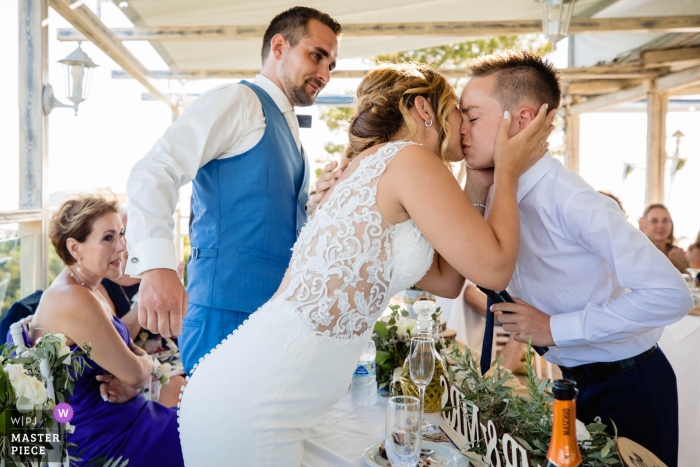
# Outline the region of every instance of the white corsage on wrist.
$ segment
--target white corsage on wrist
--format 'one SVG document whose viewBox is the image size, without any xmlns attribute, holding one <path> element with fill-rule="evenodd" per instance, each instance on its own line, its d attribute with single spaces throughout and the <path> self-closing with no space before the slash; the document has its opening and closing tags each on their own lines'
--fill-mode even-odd
<svg viewBox="0 0 700 467">
<path fill-rule="evenodd" d="M 170 378 L 169 374 L 172 368 L 171 363 L 160 363 L 154 356 L 152 360 L 153 369 L 151 374 L 159 381 L 161 385 L 165 385 L 169 382 Z"/>
</svg>

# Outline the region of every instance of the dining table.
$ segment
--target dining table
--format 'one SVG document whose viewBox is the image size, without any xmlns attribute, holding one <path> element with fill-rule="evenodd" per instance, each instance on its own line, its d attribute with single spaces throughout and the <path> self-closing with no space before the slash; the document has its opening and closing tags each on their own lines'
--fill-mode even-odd
<svg viewBox="0 0 700 467">
<path fill-rule="evenodd" d="M 377 402 L 369 406 L 356 406 L 352 402 L 350 389 L 343 398 L 326 413 L 321 423 L 311 431 L 311 435 L 304 442 L 304 454 L 301 467 L 358 467 L 367 466 L 362 457 L 365 449 L 374 444 L 384 439 L 388 398 L 384 392 L 380 392 L 377 396 Z M 425 418 L 427 422 L 437 425 L 444 423 L 440 413 L 426 413 Z M 446 442 L 451 447 L 455 446 L 450 442 Z"/>
</svg>

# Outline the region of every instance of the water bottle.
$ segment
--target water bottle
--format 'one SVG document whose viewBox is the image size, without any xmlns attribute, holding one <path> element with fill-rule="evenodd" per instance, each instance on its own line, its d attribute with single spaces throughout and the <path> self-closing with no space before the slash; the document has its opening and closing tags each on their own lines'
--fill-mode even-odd
<svg viewBox="0 0 700 467">
<path fill-rule="evenodd" d="M 370 339 L 367 344 L 361 356 L 356 369 L 353 375 L 351 388 L 352 390 L 352 401 L 355 405 L 366 406 L 376 404 L 377 396 L 376 369 L 375 370 L 376 349 L 374 341 Z"/>
</svg>

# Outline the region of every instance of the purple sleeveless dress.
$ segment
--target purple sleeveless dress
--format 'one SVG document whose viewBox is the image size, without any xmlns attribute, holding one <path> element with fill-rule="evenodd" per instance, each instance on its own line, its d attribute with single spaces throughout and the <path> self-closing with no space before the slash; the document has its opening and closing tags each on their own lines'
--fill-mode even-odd
<svg viewBox="0 0 700 467">
<path fill-rule="evenodd" d="M 173 467 L 184 466 L 179 437 L 176 411 L 159 403 L 147 400 L 140 395 L 122 404 L 106 402 L 102 399 L 99 389 L 100 383 L 95 377 L 108 373 L 89 358 L 87 361 L 92 368 L 86 368 L 83 374 L 75 383 L 74 394 L 68 401 L 74 410 L 74 416 L 70 423 L 75 426 L 75 433 L 68 435 L 67 441 L 78 445 L 68 450 L 70 454 L 83 460 L 74 465 L 83 466 L 93 459 L 115 459 L 122 455 L 122 460 L 129 460 L 129 467 L 142 467 L 164 466 Z M 117 317 L 113 317 L 113 323 L 126 345 L 129 341 L 129 333 L 127 328 Z M 76 344 L 70 348 L 75 351 Z"/>
</svg>

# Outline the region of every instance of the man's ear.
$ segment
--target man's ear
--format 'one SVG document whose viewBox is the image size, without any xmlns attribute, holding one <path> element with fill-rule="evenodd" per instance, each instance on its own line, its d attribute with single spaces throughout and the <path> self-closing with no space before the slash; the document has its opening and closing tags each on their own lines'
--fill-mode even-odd
<svg viewBox="0 0 700 467">
<path fill-rule="evenodd" d="M 532 109 L 526 106 L 522 106 L 514 113 L 513 117 L 518 126 L 518 129 L 521 130 L 528 126 L 530 122 L 532 122 L 536 116 L 536 112 Z"/>
<path fill-rule="evenodd" d="M 281 59 L 284 52 L 289 49 L 289 44 L 287 40 L 280 34 L 276 34 L 271 40 L 271 45 L 270 52 L 273 57 L 277 60 Z"/>
</svg>

